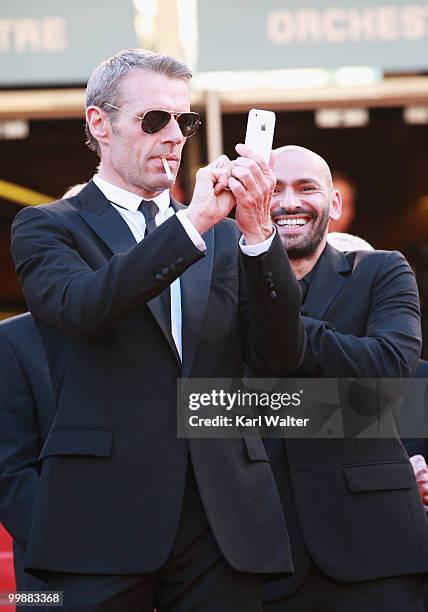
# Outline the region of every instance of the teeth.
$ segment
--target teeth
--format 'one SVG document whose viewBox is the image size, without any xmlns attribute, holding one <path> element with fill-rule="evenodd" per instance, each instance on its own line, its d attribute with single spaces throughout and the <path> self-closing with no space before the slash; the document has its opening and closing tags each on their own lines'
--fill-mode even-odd
<svg viewBox="0 0 428 612">
<path fill-rule="evenodd" d="M 282 226 L 292 226 L 299 225 L 301 226 L 306 224 L 307 220 L 306 219 L 298 218 L 299 219 L 294 218 L 292 219 L 282 219 L 277 221 L 277 225 Z"/>
</svg>

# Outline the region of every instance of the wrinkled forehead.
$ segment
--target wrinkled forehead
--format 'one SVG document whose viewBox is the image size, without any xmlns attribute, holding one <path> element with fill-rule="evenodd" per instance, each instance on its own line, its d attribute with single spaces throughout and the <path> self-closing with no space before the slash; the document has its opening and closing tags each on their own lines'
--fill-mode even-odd
<svg viewBox="0 0 428 612">
<path fill-rule="evenodd" d="M 307 179 L 315 181 L 325 187 L 331 188 L 331 175 L 330 170 L 326 162 L 319 156 L 311 151 L 301 148 L 291 148 L 289 149 L 279 149 L 273 152 L 273 170 L 278 182 L 285 184 L 292 184 Z"/>
</svg>

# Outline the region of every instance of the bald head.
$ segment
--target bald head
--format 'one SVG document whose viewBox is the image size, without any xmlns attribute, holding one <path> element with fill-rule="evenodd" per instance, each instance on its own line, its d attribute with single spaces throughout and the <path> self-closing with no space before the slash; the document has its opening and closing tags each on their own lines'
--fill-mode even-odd
<svg viewBox="0 0 428 612">
<path fill-rule="evenodd" d="M 299 165 L 308 169 L 308 171 L 312 170 L 313 173 L 323 181 L 325 187 L 330 190 L 333 188 L 333 183 L 330 169 L 326 161 L 321 156 L 307 148 L 296 145 L 287 145 L 274 150 L 272 155 L 273 163 L 277 166 L 287 162 L 290 159 L 294 159 Z"/>
</svg>

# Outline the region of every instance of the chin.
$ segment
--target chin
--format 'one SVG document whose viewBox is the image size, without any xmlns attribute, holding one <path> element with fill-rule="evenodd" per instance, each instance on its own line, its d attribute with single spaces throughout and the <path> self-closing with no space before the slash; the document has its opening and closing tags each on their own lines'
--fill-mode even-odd
<svg viewBox="0 0 428 612">
<path fill-rule="evenodd" d="M 153 183 L 156 183 L 157 187 L 163 189 L 165 189 L 174 184 L 175 180 L 175 176 L 173 174 L 173 179 L 174 179 L 172 183 L 169 182 L 168 178 L 164 172 L 162 172 L 155 177 Z"/>
<path fill-rule="evenodd" d="M 157 191 L 163 191 L 170 188 L 174 185 L 174 181 L 173 183 L 171 183 L 167 180 L 166 180 L 162 183 L 160 183 L 157 189 Z"/>
<path fill-rule="evenodd" d="M 163 179 L 159 178 L 161 179 L 154 181 L 152 182 L 154 183 L 145 183 L 145 185 L 141 185 L 141 186 L 145 191 L 158 194 L 163 191 L 170 188 L 170 184 L 167 178 L 166 177 Z"/>
</svg>

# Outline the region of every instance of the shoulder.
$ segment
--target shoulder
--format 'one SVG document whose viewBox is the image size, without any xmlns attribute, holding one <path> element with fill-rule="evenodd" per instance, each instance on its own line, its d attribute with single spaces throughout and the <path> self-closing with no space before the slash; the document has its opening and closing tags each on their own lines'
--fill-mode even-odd
<svg viewBox="0 0 428 612">
<path fill-rule="evenodd" d="M 9 318 L 0 322 L 0 341 L 5 351 L 12 351 L 17 354 L 28 350 L 32 351 L 36 343 L 40 342 L 39 335 L 33 316 L 29 313 L 24 314 Z"/>
<path fill-rule="evenodd" d="M 41 216 L 60 217 L 75 213 L 80 208 L 78 198 L 76 197 L 65 199 L 60 199 L 49 203 L 36 206 L 28 206 L 22 209 L 15 217 L 14 224 L 22 220 Z"/>
<path fill-rule="evenodd" d="M 362 269 L 370 269 L 374 270 L 386 268 L 391 268 L 403 266 L 410 269 L 410 266 L 403 254 L 399 251 L 379 250 L 358 250 L 346 253 L 345 252 L 346 257 L 353 267 L 354 271 L 362 267 Z"/>
<path fill-rule="evenodd" d="M 415 275 L 410 265 L 401 252 L 397 251 L 379 251 L 364 252 L 360 261 L 355 260 L 353 266 L 352 277 L 361 286 L 365 286 L 371 290 L 372 300 L 398 298 L 401 304 L 407 304 L 407 308 L 411 302 L 417 309 L 419 302 L 418 292 Z M 355 255 L 357 258 L 358 252 Z"/>
<path fill-rule="evenodd" d="M 19 337 L 26 334 L 35 332 L 38 333 L 33 316 L 28 312 L 0 321 L 0 335 L 9 338 Z"/>
<path fill-rule="evenodd" d="M 14 219 L 11 228 L 11 248 L 12 256 L 15 257 L 17 250 L 22 253 L 22 249 L 29 255 L 35 255 L 35 245 L 39 246 L 38 251 L 42 248 L 42 240 L 47 236 L 54 236 L 59 235 L 65 240 L 71 243 L 73 234 L 77 228 L 81 228 L 83 222 L 80 216 L 80 206 L 76 197 L 73 198 L 63 199 L 47 204 L 26 207 L 17 214 Z"/>
</svg>

